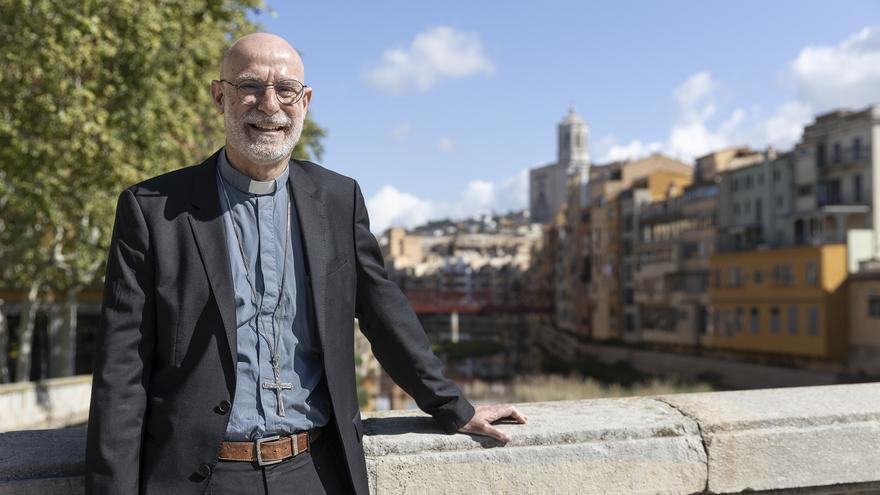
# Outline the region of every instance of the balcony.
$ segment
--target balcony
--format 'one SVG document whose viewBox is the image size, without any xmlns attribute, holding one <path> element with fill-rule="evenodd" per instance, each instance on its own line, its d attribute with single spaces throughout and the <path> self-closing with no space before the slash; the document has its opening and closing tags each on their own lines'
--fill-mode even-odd
<svg viewBox="0 0 880 495">
<path fill-rule="evenodd" d="M 372 415 L 366 419 L 364 441 L 371 494 L 538 493 L 667 493 L 671 494 L 759 492 L 814 494 L 875 493 L 880 489 L 880 458 L 875 454 L 880 440 L 880 384 L 856 384 L 631 398 L 522 404 L 518 407 L 530 418 L 527 426 L 501 424 L 515 439 L 505 447 L 488 438 L 441 434 L 432 420 L 415 411 L 395 411 Z M 57 495 L 83 493 L 84 428 L 0 433 L 0 494 L 12 493 Z"/>
<path fill-rule="evenodd" d="M 816 153 L 816 163 L 817 169 L 821 172 L 831 172 L 848 168 L 862 166 L 870 164 L 872 159 L 871 146 L 862 145 L 829 149 L 826 153 Z"/>
</svg>

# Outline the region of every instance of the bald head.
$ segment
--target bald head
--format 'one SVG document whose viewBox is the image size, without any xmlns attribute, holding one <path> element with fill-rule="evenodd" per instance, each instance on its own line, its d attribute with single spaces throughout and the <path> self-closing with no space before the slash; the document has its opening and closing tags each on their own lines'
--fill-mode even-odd
<svg viewBox="0 0 880 495">
<path fill-rule="evenodd" d="M 215 108 L 224 116 L 224 127 L 226 134 L 226 154 L 232 164 L 247 175 L 258 180 L 267 180 L 278 176 L 286 167 L 292 151 L 300 138 L 313 89 L 304 84 L 304 68 L 299 54 L 286 40 L 273 34 L 255 33 L 243 37 L 232 44 L 225 54 L 221 63 L 221 78 L 210 83 Z"/>
<path fill-rule="evenodd" d="M 301 58 L 293 46 L 282 37 L 268 33 L 254 33 L 242 37 L 233 43 L 225 53 L 221 62 L 220 73 L 221 78 L 228 79 L 238 75 L 249 66 L 255 64 L 268 65 L 285 68 L 282 70 L 289 73 L 283 75 L 303 82 L 304 74 L 304 69 Z"/>
</svg>

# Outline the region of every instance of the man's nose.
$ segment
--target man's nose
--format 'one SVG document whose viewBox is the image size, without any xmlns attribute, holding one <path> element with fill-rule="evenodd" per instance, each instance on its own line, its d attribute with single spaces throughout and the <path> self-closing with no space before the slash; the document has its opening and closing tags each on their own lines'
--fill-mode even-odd
<svg viewBox="0 0 880 495">
<path fill-rule="evenodd" d="M 268 115 L 272 115 L 276 113 L 280 110 L 280 105 L 278 101 L 274 86 L 269 86 L 264 88 L 264 91 L 258 105 L 259 110 Z"/>
</svg>

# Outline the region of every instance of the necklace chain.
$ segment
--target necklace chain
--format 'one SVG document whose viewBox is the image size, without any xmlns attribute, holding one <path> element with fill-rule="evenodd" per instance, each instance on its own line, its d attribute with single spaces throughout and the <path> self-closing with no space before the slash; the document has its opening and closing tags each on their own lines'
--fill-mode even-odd
<svg viewBox="0 0 880 495">
<path fill-rule="evenodd" d="M 287 268 L 287 255 L 291 231 L 291 212 L 290 201 L 292 196 L 288 182 L 288 205 L 286 213 L 286 230 L 281 279 L 279 283 L 278 299 L 272 312 L 272 334 L 274 345 L 259 329 L 259 317 L 262 313 L 263 303 L 266 294 L 261 295 L 257 312 L 250 320 L 255 320 L 254 331 L 266 341 L 272 360 L 273 368 L 279 367 L 278 354 L 280 334 L 276 329 L 276 315 L 284 295 L 284 290 Z M 257 307 L 257 292 L 255 288 L 256 278 L 251 275 L 245 255 L 242 240 L 236 228 L 232 207 L 224 179 L 220 176 L 221 185 L 232 225 L 233 234 L 236 239 L 241 259 L 245 270 L 246 280 L 251 290 L 253 304 Z M 273 194 L 273 218 L 276 211 L 276 199 Z"/>
</svg>

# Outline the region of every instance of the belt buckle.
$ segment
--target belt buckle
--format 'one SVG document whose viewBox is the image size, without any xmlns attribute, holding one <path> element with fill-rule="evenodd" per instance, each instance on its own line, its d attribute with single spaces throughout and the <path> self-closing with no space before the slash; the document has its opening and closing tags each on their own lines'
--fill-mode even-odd
<svg viewBox="0 0 880 495">
<path fill-rule="evenodd" d="M 263 466 L 275 464 L 282 462 L 285 459 L 280 459 L 265 461 L 263 460 L 261 450 L 261 444 L 263 443 L 280 439 L 280 436 L 276 435 L 260 438 L 254 440 L 257 462 L 259 466 Z"/>
</svg>

